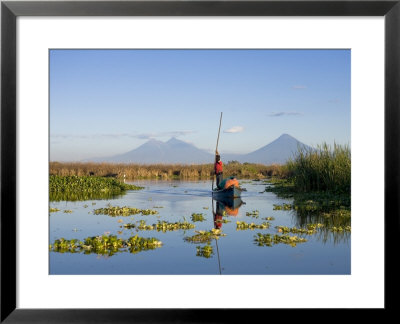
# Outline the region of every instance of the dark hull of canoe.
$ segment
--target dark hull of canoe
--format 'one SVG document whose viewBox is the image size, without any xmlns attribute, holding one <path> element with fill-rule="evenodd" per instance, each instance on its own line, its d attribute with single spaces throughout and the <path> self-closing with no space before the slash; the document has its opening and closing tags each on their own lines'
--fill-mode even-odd
<svg viewBox="0 0 400 324">
<path fill-rule="evenodd" d="M 219 200 L 224 199 L 229 199 L 240 198 L 242 190 L 241 189 L 237 187 L 232 186 L 228 188 L 220 190 L 214 190 L 212 193 L 213 199 Z"/>
</svg>

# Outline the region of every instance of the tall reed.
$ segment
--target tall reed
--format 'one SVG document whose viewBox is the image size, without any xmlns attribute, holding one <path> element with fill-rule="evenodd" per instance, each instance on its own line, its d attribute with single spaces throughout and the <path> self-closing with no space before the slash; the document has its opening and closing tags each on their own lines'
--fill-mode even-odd
<svg viewBox="0 0 400 324">
<path fill-rule="evenodd" d="M 91 174 L 101 177 L 111 175 L 121 178 L 125 175 L 126 179 L 211 179 L 214 173 L 213 164 L 183 165 L 185 164 L 144 164 L 122 163 L 110 163 L 50 162 L 50 174 L 62 176 L 87 176 Z M 267 176 L 283 176 L 286 171 L 284 167 L 279 165 L 272 165 L 268 166 L 260 164 L 241 163 L 232 161 L 224 163 L 224 177 L 233 176 L 240 178 L 263 178 Z"/>
<path fill-rule="evenodd" d="M 289 160 L 286 166 L 290 175 L 293 179 L 296 190 L 304 192 L 309 191 L 330 191 L 340 193 L 350 193 L 351 181 L 351 152 L 348 145 L 339 145 L 335 143 L 332 147 L 325 143 L 314 149 L 299 148 L 297 153 L 293 159 Z"/>
</svg>

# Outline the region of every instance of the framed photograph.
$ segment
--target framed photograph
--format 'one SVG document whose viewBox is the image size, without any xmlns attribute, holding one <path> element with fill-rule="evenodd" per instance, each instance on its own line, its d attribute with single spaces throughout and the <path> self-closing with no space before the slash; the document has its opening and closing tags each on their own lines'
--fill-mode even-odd
<svg viewBox="0 0 400 324">
<path fill-rule="evenodd" d="M 1 321 L 12 323 L 26 321 L 74 322 L 186 321 L 222 321 L 240 311 L 256 311 L 261 317 L 267 309 L 392 309 L 394 301 L 389 297 L 396 281 L 389 252 L 399 231 L 398 221 L 399 109 L 400 5 L 398 1 L 117 1 L 3 1 L 1 5 L 1 140 L 2 171 L 1 176 Z"/>
</svg>

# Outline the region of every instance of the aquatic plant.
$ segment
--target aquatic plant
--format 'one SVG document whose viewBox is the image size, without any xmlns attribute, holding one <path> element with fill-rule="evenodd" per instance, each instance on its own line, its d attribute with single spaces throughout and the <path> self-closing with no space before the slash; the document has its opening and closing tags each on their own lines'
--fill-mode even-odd
<svg viewBox="0 0 400 324">
<path fill-rule="evenodd" d="M 72 253 L 82 252 L 86 254 L 96 253 L 97 254 L 112 255 L 118 252 L 128 251 L 132 253 L 136 253 L 141 251 L 154 249 L 161 246 L 163 243 L 155 238 L 144 238 L 137 235 L 126 239 L 119 238 L 115 235 L 101 235 L 103 236 L 87 237 L 82 241 L 76 240 L 78 239 L 67 240 L 63 238 L 55 240 L 53 244 L 49 246 L 50 251 L 63 253 L 67 252 Z"/>
<path fill-rule="evenodd" d="M 105 208 L 94 209 L 94 214 L 99 215 L 99 214 L 108 215 L 113 217 L 120 216 L 128 216 L 138 214 L 147 215 L 151 215 L 158 214 L 158 211 L 149 209 L 140 209 L 132 207 L 122 206 L 124 207 L 114 206 L 109 205 Z"/>
<path fill-rule="evenodd" d="M 62 238 L 55 240 L 53 244 L 48 247 L 52 251 L 64 253 L 65 252 L 69 252 L 73 253 L 75 252 L 79 252 L 81 242 L 76 239 L 67 240 L 63 238 Z"/>
<path fill-rule="evenodd" d="M 154 230 L 154 225 L 147 225 L 145 221 L 144 220 L 140 220 L 139 223 L 140 224 L 136 226 L 137 229 L 142 230 Z"/>
<path fill-rule="evenodd" d="M 70 210 L 65 210 L 62 212 L 67 213 L 72 213 L 74 211 Z"/>
<path fill-rule="evenodd" d="M 158 231 L 162 231 L 162 232 L 179 230 L 184 229 L 191 229 L 195 228 L 195 225 L 185 220 L 184 221 L 180 221 L 172 223 L 164 221 L 158 221 L 158 222 L 155 226 L 156 230 Z"/>
<path fill-rule="evenodd" d="M 223 219 L 217 219 L 216 218 L 215 223 L 230 223 L 231 221 L 225 218 L 221 218 Z"/>
<path fill-rule="evenodd" d="M 184 240 L 188 242 L 195 243 L 209 242 L 213 239 L 218 239 L 223 236 L 227 236 L 226 235 L 225 233 L 224 235 L 220 229 L 212 229 L 209 231 L 194 231 L 198 234 L 188 237 L 184 237 Z"/>
<path fill-rule="evenodd" d="M 322 213 L 322 216 L 326 218 L 349 218 L 351 217 L 351 213 L 350 210 L 344 209 L 338 209 L 327 212 Z"/>
<path fill-rule="evenodd" d="M 207 258 L 210 258 L 214 254 L 213 249 L 209 242 L 207 245 L 203 246 L 197 246 L 196 249 L 196 256 Z"/>
<path fill-rule="evenodd" d="M 123 183 L 114 178 L 110 178 L 87 176 L 68 176 L 50 175 L 49 180 L 49 185 L 50 201 L 68 200 L 80 200 L 99 199 L 109 198 L 115 195 L 119 195 L 123 193 L 127 190 L 138 190 L 144 188 Z"/>
<path fill-rule="evenodd" d="M 267 229 L 270 227 L 270 223 L 266 222 L 261 223 L 263 224 L 247 223 L 243 221 L 237 221 L 236 224 L 236 230 L 244 230 L 251 229 L 249 230 L 260 229 Z"/>
<path fill-rule="evenodd" d="M 343 227 L 339 226 L 340 227 L 333 226 L 328 229 L 332 232 L 343 232 L 343 231 L 347 232 L 351 232 L 351 226 L 347 226 Z"/>
<path fill-rule="evenodd" d="M 280 235 L 276 234 L 274 235 L 270 234 L 266 234 L 256 233 L 258 234 L 254 236 L 254 240 L 258 246 L 270 246 L 278 244 L 285 244 L 290 245 L 293 247 L 297 245 L 297 243 L 300 243 L 307 242 L 307 239 L 298 237 L 299 236 Z"/>
<path fill-rule="evenodd" d="M 135 228 L 139 230 L 154 230 L 155 226 L 154 225 L 150 225 L 146 224 L 146 221 L 142 220 L 140 220 L 138 224 L 131 223 L 127 223 L 122 226 L 126 229 L 131 229 Z"/>
<path fill-rule="evenodd" d="M 253 218 L 258 218 L 259 216 L 259 211 L 257 210 L 255 210 L 251 212 L 246 212 L 246 216 L 255 217 Z"/>
<path fill-rule="evenodd" d="M 284 226 L 276 226 L 278 232 L 285 234 L 286 233 L 297 233 L 311 235 L 315 234 L 318 230 L 319 229 L 325 229 L 331 232 L 351 232 L 351 226 L 327 226 L 323 224 L 319 223 L 315 223 L 317 224 L 307 224 L 306 227 L 299 228 L 295 227 L 291 227 L 291 228 Z"/>
<path fill-rule="evenodd" d="M 56 212 L 60 211 L 60 209 L 51 207 L 50 206 L 49 211 L 50 213 L 55 212 Z"/>
<path fill-rule="evenodd" d="M 127 229 L 131 229 L 136 228 L 136 224 L 131 223 L 127 223 L 122 226 Z M 122 227 L 121 225 L 120 227 Z"/>
<path fill-rule="evenodd" d="M 308 192 L 297 192 L 291 180 L 281 180 L 272 180 L 273 185 L 266 187 L 265 191 L 273 192 L 282 198 L 293 198 L 293 210 L 295 210 L 300 219 L 308 219 L 307 223 L 310 221 L 310 217 L 315 218 L 310 222 L 322 222 L 321 217 L 332 220 L 332 222 L 337 223 L 337 219 L 342 219 L 341 223 L 350 221 L 351 217 L 351 199 L 350 194 L 341 192 L 339 193 L 318 191 Z"/>
<path fill-rule="evenodd" d="M 324 225 L 319 223 L 317 224 L 307 224 L 307 226 L 306 228 L 302 228 L 292 227 L 291 228 L 284 226 L 276 226 L 278 232 L 283 233 L 298 233 L 311 235 L 316 233 L 317 229 L 324 227 Z"/>
<path fill-rule="evenodd" d="M 294 207 L 290 204 L 287 204 L 285 203 L 281 205 L 274 204 L 273 206 L 273 210 L 290 210 Z"/>
<path fill-rule="evenodd" d="M 271 216 L 269 217 L 262 218 L 265 220 L 270 221 L 276 220 L 275 219 L 275 218 Z"/>
<path fill-rule="evenodd" d="M 195 222 L 202 222 L 206 220 L 204 216 L 204 214 L 200 213 L 192 213 L 191 218 L 192 221 Z"/>
</svg>

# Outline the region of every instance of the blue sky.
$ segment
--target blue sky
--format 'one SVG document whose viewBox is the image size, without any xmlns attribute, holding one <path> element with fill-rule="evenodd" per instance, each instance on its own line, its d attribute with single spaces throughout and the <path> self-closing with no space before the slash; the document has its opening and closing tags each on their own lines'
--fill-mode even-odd
<svg viewBox="0 0 400 324">
<path fill-rule="evenodd" d="M 151 138 L 164 141 L 174 136 L 211 152 L 215 149 L 220 113 L 223 112 L 223 116 L 219 146 L 220 153 L 249 153 L 269 143 L 284 133 L 290 134 L 305 144 L 315 146 L 323 142 L 345 144 L 350 144 L 351 56 L 350 50 L 50 50 L 50 161 L 78 161 L 86 158 L 108 156 L 127 152 L 141 145 Z"/>
</svg>

